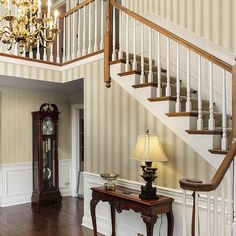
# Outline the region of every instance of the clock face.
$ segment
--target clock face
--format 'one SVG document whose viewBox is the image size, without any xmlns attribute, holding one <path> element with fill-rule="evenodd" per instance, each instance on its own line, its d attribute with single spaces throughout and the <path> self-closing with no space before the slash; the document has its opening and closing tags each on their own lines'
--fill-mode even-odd
<svg viewBox="0 0 236 236">
<path fill-rule="evenodd" d="M 50 117 L 46 117 L 43 121 L 43 135 L 53 135 L 54 133 L 54 126 L 52 121 Z"/>
</svg>

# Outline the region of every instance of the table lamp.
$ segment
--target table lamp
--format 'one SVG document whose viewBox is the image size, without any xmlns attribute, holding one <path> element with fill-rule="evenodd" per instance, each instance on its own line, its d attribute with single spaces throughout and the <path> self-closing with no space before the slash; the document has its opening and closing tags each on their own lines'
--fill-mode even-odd
<svg viewBox="0 0 236 236">
<path fill-rule="evenodd" d="M 141 191 L 140 198 L 145 199 L 158 199 L 158 196 L 156 194 L 156 187 L 152 187 L 152 183 L 157 177 L 156 173 L 157 169 L 157 168 L 152 167 L 152 162 L 163 162 L 168 161 L 168 160 L 165 154 L 160 141 L 159 136 L 155 135 L 151 135 L 149 134 L 149 130 L 147 130 L 145 135 L 138 135 L 137 141 L 133 154 L 132 158 L 141 162 L 145 162 L 145 165 L 141 165 L 141 166 L 143 173 L 141 176 L 146 182 L 146 186 L 141 186 Z"/>
</svg>

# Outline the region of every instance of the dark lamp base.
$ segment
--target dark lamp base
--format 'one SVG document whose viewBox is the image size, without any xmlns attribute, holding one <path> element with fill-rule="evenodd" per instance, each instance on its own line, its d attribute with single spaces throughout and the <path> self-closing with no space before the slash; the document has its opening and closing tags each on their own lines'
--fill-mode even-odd
<svg viewBox="0 0 236 236">
<path fill-rule="evenodd" d="M 141 186 L 141 194 L 139 196 L 140 198 L 148 200 L 154 199 L 158 199 L 158 196 L 156 194 L 156 187 L 152 187 L 147 189 L 146 186 Z"/>
<path fill-rule="evenodd" d="M 154 199 L 158 199 L 158 197 L 156 194 L 156 187 L 153 187 L 152 185 L 153 181 L 157 178 L 156 173 L 157 168 L 152 168 L 152 162 L 148 161 L 144 163 L 146 164 L 141 166 L 143 173 L 141 176 L 146 182 L 146 184 L 145 186 L 141 186 L 141 193 L 139 196 L 140 198 L 149 200 Z"/>
</svg>

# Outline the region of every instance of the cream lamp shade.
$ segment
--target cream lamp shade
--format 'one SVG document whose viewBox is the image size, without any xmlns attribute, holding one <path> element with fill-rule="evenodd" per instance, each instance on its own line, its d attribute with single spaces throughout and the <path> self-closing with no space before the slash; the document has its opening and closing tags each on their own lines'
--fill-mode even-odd
<svg viewBox="0 0 236 236">
<path fill-rule="evenodd" d="M 163 162 L 168 161 L 168 160 L 165 154 L 160 141 L 159 136 L 146 134 L 147 135 L 139 135 L 137 139 L 137 142 L 135 148 L 133 152 L 132 159 L 134 159 L 145 162 Z"/>
</svg>

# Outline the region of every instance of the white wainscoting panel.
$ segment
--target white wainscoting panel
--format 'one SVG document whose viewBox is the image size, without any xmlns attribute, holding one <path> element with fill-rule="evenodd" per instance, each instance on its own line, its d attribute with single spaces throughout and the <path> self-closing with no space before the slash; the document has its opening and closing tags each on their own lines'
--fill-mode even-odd
<svg viewBox="0 0 236 236">
<path fill-rule="evenodd" d="M 117 236 L 135 236 L 139 233 L 146 235 L 146 230 L 145 225 L 142 220 L 139 213 L 136 213 L 132 211 L 124 211 L 121 213 L 116 215 L 116 230 Z M 158 194 L 159 194 L 174 198 L 173 208 L 174 218 L 174 236 L 182 236 L 182 228 L 183 212 L 182 205 L 183 195 L 181 190 L 177 189 L 173 189 L 161 187 L 158 187 Z M 84 215 L 82 224 L 87 227 L 92 229 L 92 224 L 90 212 L 91 188 L 92 187 L 100 186 L 105 183 L 99 175 L 86 172 L 84 172 Z M 99 232 L 106 235 L 111 235 L 111 230 L 110 209 L 108 203 L 99 202 L 97 206 L 96 211 L 97 227 Z M 206 235 L 206 223 L 207 209 L 206 207 L 207 199 L 205 195 L 201 195 L 199 202 L 199 206 L 201 230 L 201 235 Z M 157 221 L 154 228 L 154 235 L 163 236 L 167 236 L 167 220 L 165 215 L 161 215 Z M 191 232 L 192 204 L 192 199 L 191 192 L 187 192 L 187 232 Z M 120 179 L 119 178 L 116 182 L 117 185 L 127 187 L 133 189 L 139 190 L 142 183 Z M 218 212 L 219 221 L 220 219 L 221 213 L 219 209 Z M 220 198 L 218 201 L 218 209 L 220 208 Z M 213 204 L 213 198 L 211 198 L 211 204 Z M 211 213 L 213 216 L 213 211 L 211 208 Z M 225 201 L 226 207 L 227 205 L 227 201 Z M 220 232 L 220 227 L 218 227 Z"/>
<path fill-rule="evenodd" d="M 0 165 L 0 207 L 4 207 L 9 206 L 20 204 L 27 203 L 31 201 L 32 187 L 32 163 L 22 163 L 20 164 L 4 164 Z M 67 196 L 71 195 L 71 189 L 70 185 L 71 181 L 71 160 L 59 160 L 59 185 L 62 196 Z"/>
</svg>

